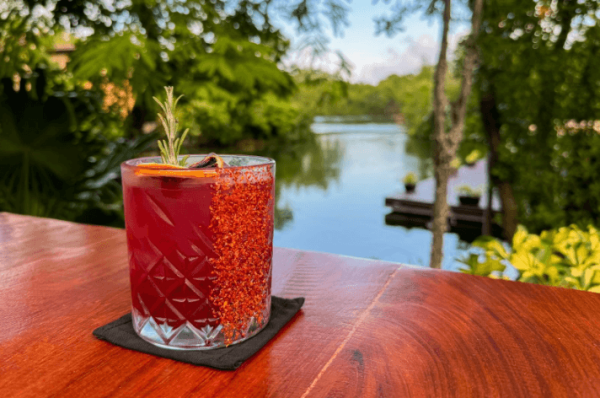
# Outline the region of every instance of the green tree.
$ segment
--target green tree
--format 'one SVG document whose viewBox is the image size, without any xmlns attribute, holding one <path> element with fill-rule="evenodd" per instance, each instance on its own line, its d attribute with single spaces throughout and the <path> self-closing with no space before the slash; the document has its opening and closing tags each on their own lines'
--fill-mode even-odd
<svg viewBox="0 0 600 398">
<path fill-rule="evenodd" d="M 569 120 L 587 125 L 599 119 L 600 101 L 600 28 L 598 24 L 598 12 L 600 4 L 596 1 L 571 1 L 567 0 L 530 2 L 489 0 L 486 5 L 479 45 L 481 52 L 481 66 L 476 77 L 481 113 L 490 150 L 491 179 L 498 188 L 503 207 L 503 224 L 508 240 L 515 233 L 518 221 L 534 231 L 575 223 L 585 226 L 590 222 L 597 224 L 600 220 L 600 207 L 596 199 L 598 191 L 590 170 L 600 167 L 599 161 L 595 153 L 596 137 L 588 132 L 560 135 Z"/>
<path fill-rule="evenodd" d="M 283 18 L 295 22 L 304 41 L 318 51 L 324 48 L 325 38 L 323 28 L 327 20 L 335 32 L 345 25 L 347 9 L 343 1 L 332 0 L 310 4 L 300 2 L 244 0 L 240 1 L 207 0 L 156 1 L 136 0 L 125 2 L 100 2 L 85 0 L 12 0 L 7 7 L 12 18 L 37 25 L 32 34 L 38 37 L 42 32 L 51 36 L 63 31 L 71 32 L 77 50 L 70 56 L 69 69 L 76 83 L 92 82 L 95 87 L 112 87 L 114 93 L 135 101 L 125 121 L 125 134 L 129 137 L 137 135 L 148 122 L 154 122 L 157 109 L 152 97 L 160 94 L 163 86 L 174 86 L 176 92 L 186 95 L 182 101 L 183 118 L 191 127 L 191 136 L 200 138 L 198 142 L 227 145 L 245 138 L 266 138 L 281 136 L 296 138 L 301 135 L 295 126 L 303 120 L 303 113 L 289 105 L 288 96 L 296 89 L 292 77 L 280 67 L 290 43 L 272 23 L 273 18 Z M 114 101 L 114 107 L 123 107 L 123 101 Z"/>
<path fill-rule="evenodd" d="M 333 75 L 317 70 L 304 70 L 298 69 L 293 72 L 294 79 L 299 88 L 290 101 L 297 109 L 303 109 L 303 112 L 308 122 L 312 122 L 313 116 L 324 115 L 331 115 L 352 114 L 354 113 L 344 113 L 342 108 L 344 104 L 348 104 L 349 93 L 348 88 L 353 86 L 346 82 L 338 75 Z"/>
<path fill-rule="evenodd" d="M 293 79 L 277 66 L 288 47 L 288 41 L 269 24 L 267 11 L 263 5 L 249 1 L 240 1 L 232 11 L 228 2 L 191 0 L 179 2 L 135 0 L 108 6 L 103 3 L 94 3 L 100 15 L 94 17 L 71 5 L 63 13 L 60 0 L 55 11 L 57 18 L 67 18 L 71 24 L 92 28 L 92 35 L 76 42 L 76 48 L 68 67 L 77 81 L 88 81 L 100 86 L 110 82 L 120 87 L 129 86 L 136 102 L 127 120 L 130 135 L 140 131 L 144 124 L 155 120 L 156 107 L 151 98 L 161 92 L 163 86 L 174 86 L 177 93 L 185 94 L 181 104 L 184 109 L 185 118 L 192 126 L 190 134 L 195 137 L 203 133 L 203 140 L 227 144 L 246 138 L 261 138 L 284 133 L 283 128 L 289 128 L 289 121 L 279 121 L 269 117 L 283 106 L 277 100 L 289 96 L 294 88 Z M 295 114 L 289 111 L 285 115 L 293 122 Z M 110 18 L 110 24 L 103 22 L 103 18 Z M 82 8 L 91 2 L 81 1 Z M 262 25 L 256 21 L 263 17 Z"/>
</svg>

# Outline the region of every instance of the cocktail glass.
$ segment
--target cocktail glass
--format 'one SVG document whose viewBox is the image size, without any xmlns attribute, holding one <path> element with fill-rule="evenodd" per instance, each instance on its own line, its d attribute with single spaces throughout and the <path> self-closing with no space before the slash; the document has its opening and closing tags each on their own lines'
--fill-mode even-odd
<svg viewBox="0 0 600 398">
<path fill-rule="evenodd" d="M 162 165 L 159 157 L 140 158 L 127 161 L 121 165 L 132 300 L 132 318 L 134 329 L 141 338 L 158 346 L 174 349 L 211 349 L 241 342 L 258 333 L 267 323 L 270 316 L 275 163 L 272 159 L 252 156 L 224 155 L 225 167 L 204 169 L 176 168 Z M 187 160 L 188 165 L 201 161 L 206 155 L 193 155 Z"/>
</svg>

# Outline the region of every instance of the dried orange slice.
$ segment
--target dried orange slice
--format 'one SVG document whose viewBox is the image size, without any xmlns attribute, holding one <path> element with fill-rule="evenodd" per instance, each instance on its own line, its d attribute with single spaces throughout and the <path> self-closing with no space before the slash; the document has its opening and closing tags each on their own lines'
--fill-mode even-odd
<svg viewBox="0 0 600 398">
<path fill-rule="evenodd" d="M 202 178 L 213 177 L 217 175 L 216 170 L 203 170 L 183 168 L 183 167 L 166 164 L 150 163 L 137 165 L 134 172 L 136 175 L 157 176 L 180 177 L 200 177 Z"/>
<path fill-rule="evenodd" d="M 214 153 L 210 153 L 201 161 L 193 164 L 189 166 L 190 169 L 211 168 L 222 168 L 227 165 L 222 158 L 218 155 Z"/>
</svg>

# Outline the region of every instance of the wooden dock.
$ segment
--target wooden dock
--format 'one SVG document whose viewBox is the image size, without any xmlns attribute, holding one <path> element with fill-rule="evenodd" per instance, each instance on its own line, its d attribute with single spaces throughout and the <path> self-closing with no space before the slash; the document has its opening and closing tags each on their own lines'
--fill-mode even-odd
<svg viewBox="0 0 600 398">
<path fill-rule="evenodd" d="M 485 220 L 487 208 L 487 189 L 483 192 L 478 206 L 469 206 L 461 205 L 458 198 L 458 187 L 467 184 L 475 188 L 480 186 L 487 187 L 487 160 L 481 160 L 474 165 L 461 167 L 456 174 L 449 179 L 447 200 L 450 207 L 448 222 L 450 231 L 458 233 L 463 240 L 470 241 L 481 235 Z M 429 178 L 418 183 L 415 192 L 411 193 L 401 192 L 386 198 L 385 205 L 392 208 L 392 212 L 386 215 L 385 220 L 387 225 L 401 225 L 409 227 L 429 227 L 433 214 L 433 207 L 435 195 L 435 178 Z M 492 199 L 492 207 L 493 215 L 500 211 L 500 203 L 498 198 L 495 194 Z M 493 236 L 502 236 L 502 231 L 500 225 L 492 224 L 492 232 Z"/>
</svg>

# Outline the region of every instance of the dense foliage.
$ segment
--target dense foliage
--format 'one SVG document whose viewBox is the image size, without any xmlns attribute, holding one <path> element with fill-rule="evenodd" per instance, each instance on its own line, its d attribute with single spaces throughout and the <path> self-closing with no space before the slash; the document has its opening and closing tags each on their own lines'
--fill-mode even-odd
<svg viewBox="0 0 600 398">
<path fill-rule="evenodd" d="M 85 88 L 78 84 L 50 58 L 54 43 L 48 28 L 53 23 L 50 17 L 25 7 L 23 3 L 10 1 L 0 6 L 0 56 L 3 60 L 0 70 L 0 210 L 33 215 L 60 218 L 91 223 L 118 225 L 122 224 L 121 209 L 121 189 L 118 180 L 120 163 L 147 148 L 154 135 L 146 135 L 125 141 L 117 138 L 122 122 L 119 114 L 107 112 L 104 91 L 99 88 Z"/>
<path fill-rule="evenodd" d="M 231 144 L 246 138 L 259 139 L 274 137 L 303 138 L 308 132 L 297 127 L 308 118 L 286 100 L 296 87 L 292 76 L 277 65 L 288 48 L 288 42 L 270 23 L 266 3 L 248 1 L 234 2 L 193 0 L 172 2 L 166 1 L 97 2 L 82 0 L 57 1 L 11 0 L 0 4 L 0 107 L 0 210 L 106 224 L 120 224 L 120 207 L 119 163 L 142 152 L 157 137 L 145 133 L 154 127 L 158 108 L 152 97 L 164 98 L 163 85 L 173 85 L 177 93 L 186 95 L 181 100 L 180 124 L 188 124 L 197 143 Z M 55 45 L 74 46 L 76 51 L 66 53 L 67 68 L 56 63 Z M 313 14 L 300 12 L 295 18 L 305 21 Z"/>
<path fill-rule="evenodd" d="M 48 94 L 46 89 L 48 77 L 55 77 L 51 71 L 35 69 L 29 78 L 20 80 L 18 91 L 14 91 L 12 79 L 1 79 L 0 90 L 0 211 L 68 219 L 83 222 L 120 225 L 121 221 L 121 187 L 118 181 L 119 165 L 146 148 L 154 135 L 145 135 L 126 142 L 122 140 L 108 140 L 101 132 L 112 120 L 103 116 L 101 96 L 92 93 L 66 89 L 54 79 L 56 93 Z M 28 86 L 33 87 L 30 92 L 26 91 Z"/>
<path fill-rule="evenodd" d="M 266 23 L 258 24 L 255 14 L 265 12 L 260 5 L 249 1 L 238 2 L 235 9 L 228 8 L 228 2 L 188 0 L 184 2 L 158 1 L 154 2 L 138 1 L 118 3 L 109 10 L 110 24 L 102 23 L 89 17 L 89 13 L 78 13 L 76 7 L 69 6 L 66 17 L 80 25 L 93 27 L 94 33 L 83 40 L 78 40 L 69 67 L 75 79 L 101 85 L 108 81 L 122 88 L 126 87 L 136 100 L 128 120 L 130 134 L 141 129 L 144 123 L 155 120 L 156 106 L 151 97 L 161 94 L 163 86 L 174 86 L 176 93 L 185 95 L 181 102 L 184 112 L 183 120 L 191 126 L 190 136 L 203 136 L 203 142 L 231 143 L 244 138 L 265 138 L 276 135 L 284 135 L 291 128 L 298 114 L 283 100 L 294 90 L 294 82 L 290 75 L 277 66 L 288 47 L 288 42 L 279 32 Z"/>
<path fill-rule="evenodd" d="M 46 64 L 55 44 L 70 44 L 76 50 L 68 55 L 68 65 L 63 77 L 82 89 L 105 92 L 105 110 L 124 116 L 121 130 L 112 132 L 125 137 L 136 136 L 153 125 L 158 109 L 151 97 L 163 94 L 162 86 L 174 86 L 176 93 L 183 94 L 181 120 L 191 127 L 190 135 L 199 143 L 230 144 L 246 138 L 261 139 L 274 137 L 301 138 L 306 135 L 306 129 L 300 130 L 296 126 L 306 127 L 304 110 L 291 105 L 288 99 L 296 88 L 295 79 L 281 67 L 280 61 L 290 47 L 288 41 L 271 22 L 273 15 L 295 20 L 301 33 L 313 37 L 319 37 L 321 26 L 320 13 L 327 15 L 332 26 L 337 28 L 345 22 L 345 9 L 337 0 L 304 8 L 301 4 L 287 5 L 280 2 L 204 0 L 166 1 L 95 2 L 86 0 L 52 1 L 13 0 L 1 5 L 0 48 L 5 63 L 0 66 L 0 77 L 26 76 L 40 62 Z"/>
<path fill-rule="evenodd" d="M 600 293 L 600 232 L 595 228 L 590 226 L 585 231 L 576 226 L 564 227 L 555 230 L 543 231 L 540 235 L 529 234 L 525 228 L 520 226 L 514 236 L 512 246 L 507 248 L 503 243 L 495 239 L 487 238 L 480 238 L 473 246 L 483 249 L 481 253 L 473 253 L 461 261 L 466 265 L 461 271 L 473 275 L 488 276 L 497 278 L 510 279 L 509 274 L 518 274 L 514 278 L 522 282 L 526 282 L 584 290 Z"/>
<path fill-rule="evenodd" d="M 487 109 L 486 130 L 488 134 L 497 128 L 499 141 L 497 147 L 498 161 L 493 170 L 497 185 L 510 184 L 518 212 L 518 221 L 534 231 L 575 223 L 583 227 L 589 223 L 598 224 L 600 220 L 597 184 L 590 171 L 600 169 L 600 160 L 597 156 L 597 135 L 589 126 L 574 135 L 563 127 L 572 120 L 587 126 L 600 118 L 600 27 L 598 20 L 600 2 L 587 0 L 574 2 L 569 0 L 526 2 L 515 0 L 489 0 L 484 9 L 483 31 L 480 37 L 481 65 L 478 75 L 479 97 L 485 100 Z"/>
</svg>

